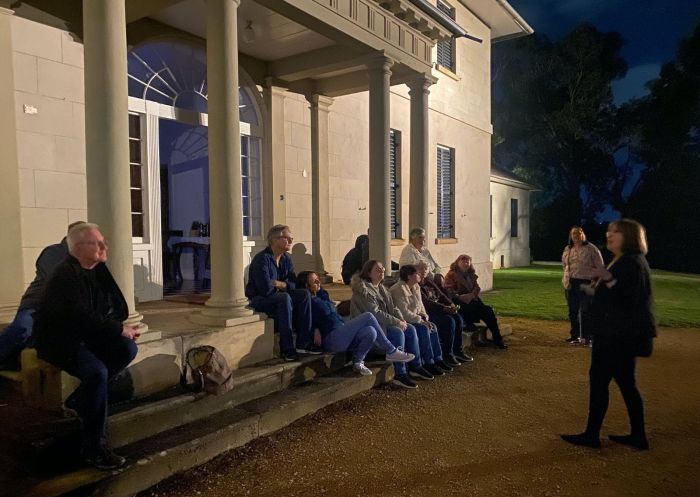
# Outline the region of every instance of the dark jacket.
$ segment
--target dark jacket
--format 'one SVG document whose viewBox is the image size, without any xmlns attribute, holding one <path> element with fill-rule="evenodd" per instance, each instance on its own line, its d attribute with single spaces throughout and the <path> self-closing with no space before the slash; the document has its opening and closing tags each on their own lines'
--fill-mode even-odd
<svg viewBox="0 0 700 497">
<path fill-rule="evenodd" d="M 424 306 L 429 314 L 438 313 L 449 312 L 453 303 L 451 300 L 433 280 L 425 279 L 420 286 L 422 298 Z"/>
<path fill-rule="evenodd" d="M 366 235 L 361 235 L 357 237 L 354 248 L 349 251 L 344 258 L 342 264 L 342 278 L 345 284 L 350 284 L 352 275 L 360 271 L 363 265 L 369 258 L 368 252 L 369 242 L 369 237 Z"/>
<path fill-rule="evenodd" d="M 656 336 L 656 327 L 653 308 L 649 266 L 644 256 L 640 254 L 623 254 L 609 269 L 616 283 L 611 287 L 601 282 L 596 288 L 591 311 L 591 319 L 593 319 L 593 335 L 600 341 L 620 347 L 624 350 L 634 350 L 641 340 Z"/>
<path fill-rule="evenodd" d="M 104 307 L 107 311 L 101 314 L 94 310 L 95 306 L 86 271 L 82 269 L 77 259 L 69 255 L 55 270 L 46 283 L 44 295 L 36 314 L 33 332 L 39 357 L 61 367 L 71 360 L 81 342 L 99 341 L 104 338 L 121 336 L 122 330 L 122 323 L 128 316 L 127 302 L 104 262 L 99 264 L 93 269 L 102 298 L 106 300 Z"/>
<path fill-rule="evenodd" d="M 320 289 L 318 293 L 311 298 L 312 320 L 312 325 L 314 329 L 319 329 L 323 338 L 336 329 L 344 325 L 344 320 L 340 317 L 334 304 L 330 299 L 329 295 L 324 289 Z"/>
<path fill-rule="evenodd" d="M 273 253 L 270 247 L 267 247 L 253 258 L 249 268 L 249 279 L 245 289 L 245 294 L 248 299 L 252 299 L 255 297 L 269 297 L 279 290 L 273 286 L 272 281 L 277 280 L 285 282 L 289 291 L 296 288 L 296 276 L 294 272 L 292 258 L 288 253 L 282 254 L 278 266 L 275 262 Z"/>
<path fill-rule="evenodd" d="M 41 300 L 46 281 L 53 271 L 68 255 L 68 249 L 65 236 L 60 243 L 51 245 L 43 249 L 36 261 L 36 274 L 34 279 L 25 292 L 20 302 L 19 310 L 34 309 L 36 310 Z"/>
</svg>

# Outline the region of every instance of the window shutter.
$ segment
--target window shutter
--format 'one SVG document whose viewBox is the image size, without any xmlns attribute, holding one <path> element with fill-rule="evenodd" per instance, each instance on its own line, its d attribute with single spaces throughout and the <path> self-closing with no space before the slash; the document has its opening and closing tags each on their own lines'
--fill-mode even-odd
<svg viewBox="0 0 700 497">
<path fill-rule="evenodd" d="M 397 203 L 398 195 L 397 191 L 399 187 L 398 180 L 398 170 L 397 163 L 398 149 L 397 151 L 398 143 L 396 133 L 394 130 L 390 130 L 389 140 L 390 160 L 390 220 L 391 238 L 395 239 L 399 237 L 399 224 Z"/>
<path fill-rule="evenodd" d="M 518 237 L 518 199 L 511 199 L 511 237 Z"/>
<path fill-rule="evenodd" d="M 453 176 L 452 171 L 453 166 L 452 157 L 452 150 L 448 148 L 438 147 L 437 152 L 437 234 L 438 238 L 453 238 L 453 189 L 452 180 Z"/>
<path fill-rule="evenodd" d="M 449 38 L 451 39 L 442 42 L 438 42 L 437 51 L 437 64 L 454 72 L 455 70 L 455 45 L 454 38 Z M 438 9 L 454 20 L 455 15 L 454 11 L 450 6 L 438 0 L 437 5 Z"/>
</svg>

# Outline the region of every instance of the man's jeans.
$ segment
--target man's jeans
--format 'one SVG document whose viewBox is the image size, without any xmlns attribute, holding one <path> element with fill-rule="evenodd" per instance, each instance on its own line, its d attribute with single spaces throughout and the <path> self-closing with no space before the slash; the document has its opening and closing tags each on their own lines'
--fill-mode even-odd
<svg viewBox="0 0 700 497">
<path fill-rule="evenodd" d="M 418 340 L 415 327 L 409 324 L 407 328 L 404 332 L 400 328 L 393 326 L 387 327 L 386 333 L 378 334 L 375 343 L 375 348 L 379 348 L 385 353 L 392 353 L 394 348 L 399 348 L 404 351 L 415 355 L 415 359 L 410 362 L 411 366 L 419 367 L 421 364 L 420 352 L 418 344 Z M 399 362 L 394 362 L 393 364 L 396 375 L 406 375 L 406 367 L 405 363 Z M 393 350 L 388 350 L 389 346 Z"/>
<path fill-rule="evenodd" d="M 268 297 L 253 297 L 250 302 L 250 306 L 256 311 L 265 313 L 274 320 L 275 328 L 280 336 L 280 350 L 285 355 L 295 355 L 295 349 L 292 329 L 296 329 L 297 337 L 296 343 L 298 348 L 306 348 L 311 347 L 313 338 L 311 316 L 311 297 L 309 291 L 304 289 L 297 289 L 286 292 L 278 292 Z"/>
<path fill-rule="evenodd" d="M 419 323 L 412 323 L 416 330 L 418 339 L 422 362 L 422 365 L 429 364 L 433 364 L 437 361 L 442 361 L 442 351 L 440 343 L 440 339 L 437 331 L 430 329 L 426 325 Z"/>
<path fill-rule="evenodd" d="M 333 352 L 338 352 L 353 351 L 353 363 L 358 363 L 363 361 L 367 354 L 372 348 L 376 339 L 379 334 L 383 335 L 383 331 L 372 313 L 366 312 L 347 322 L 342 326 L 335 329 L 323 338 L 323 346 L 326 351 Z M 391 346 L 389 353 L 393 352 L 395 347 Z"/>
<path fill-rule="evenodd" d="M 463 325 L 462 317 L 458 314 L 441 313 L 429 313 L 429 320 L 437 325 L 442 350 L 444 355 L 450 356 L 456 353 L 463 353 L 462 333 Z"/>
<path fill-rule="evenodd" d="M 0 363 L 13 359 L 16 356 L 24 349 L 32 333 L 34 309 L 20 309 L 17 313 L 13 321 L 0 334 Z"/>
<path fill-rule="evenodd" d="M 101 448 L 108 445 L 107 425 L 108 407 L 108 382 L 122 371 L 135 358 L 137 351 L 137 347 L 134 341 L 123 337 L 102 340 L 91 344 L 81 343 L 77 353 L 63 369 L 69 374 L 78 378 L 81 382 L 79 386 L 69 397 L 66 401 L 67 406 L 75 408 L 83 423 L 83 451 L 85 456 L 95 456 Z"/>
</svg>

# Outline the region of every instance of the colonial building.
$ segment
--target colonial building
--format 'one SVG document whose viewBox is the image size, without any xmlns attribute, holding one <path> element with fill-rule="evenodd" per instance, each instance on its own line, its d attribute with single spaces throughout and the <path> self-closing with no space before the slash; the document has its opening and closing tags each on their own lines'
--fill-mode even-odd
<svg viewBox="0 0 700 497">
<path fill-rule="evenodd" d="M 272 356 L 272 329 L 249 310 L 242 290 L 249 256 L 264 247 L 266 229 L 276 223 L 290 224 L 295 238 L 293 254 L 299 270 L 313 268 L 338 279 L 342 258 L 359 234 L 370 233 L 370 256 L 388 263 L 397 257 L 413 225 L 426 228 L 432 253 L 445 266 L 461 252 L 471 253 L 486 288 L 491 286 L 489 206 L 491 120 L 490 101 L 491 43 L 533 32 L 505 0 L 83 0 L 0 1 L 0 164 L 4 180 L 0 206 L 4 234 L 0 239 L 0 303 L 8 318 L 34 273 L 34 261 L 42 248 L 63 238 L 68 223 L 81 219 L 98 223 L 109 241 L 109 265 L 131 306 L 130 321 L 144 326 L 139 358 L 134 366 L 137 379 L 139 365 L 150 364 L 147 372 L 176 371 L 183 351 L 197 342 L 219 345 L 234 366 L 254 363 Z M 204 307 L 177 314 L 177 325 L 164 324 L 142 306 L 169 294 L 203 289 L 211 290 Z M 137 385 L 137 392 L 156 389 L 159 385 Z"/>
<path fill-rule="evenodd" d="M 531 261 L 530 250 L 530 194 L 538 189 L 510 172 L 492 166 L 490 181 L 490 237 L 491 261 L 494 269 L 529 265 Z"/>
</svg>

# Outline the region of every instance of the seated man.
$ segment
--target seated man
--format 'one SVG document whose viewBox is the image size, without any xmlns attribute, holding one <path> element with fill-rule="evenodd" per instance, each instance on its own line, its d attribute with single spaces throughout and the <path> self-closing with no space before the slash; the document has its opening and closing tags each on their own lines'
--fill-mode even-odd
<svg viewBox="0 0 700 497">
<path fill-rule="evenodd" d="M 409 242 L 402 250 L 399 261 L 399 266 L 402 267 L 406 265 L 415 265 L 421 262 L 427 266 L 427 270 L 426 277 L 430 279 L 435 279 L 440 285 L 443 279 L 440 265 L 434 259 L 426 246 L 426 231 L 422 228 L 418 227 L 411 230 L 409 236 Z"/>
<path fill-rule="evenodd" d="M 250 306 L 256 311 L 265 313 L 274 319 L 275 327 L 280 336 L 280 348 L 283 358 L 288 361 L 298 360 L 298 353 L 322 354 L 322 350 L 312 344 L 311 297 L 307 289 L 296 289 L 296 278 L 291 257 L 288 252 L 291 248 L 293 240 L 289 227 L 284 225 L 276 225 L 269 229 L 267 237 L 268 247 L 254 257 L 249 267 L 249 279 L 245 289 L 246 296 L 250 301 Z M 297 331 L 296 349 L 292 334 L 292 327 Z"/>
<path fill-rule="evenodd" d="M 107 435 L 108 382 L 128 365 L 135 357 L 137 350 L 134 340 L 139 336 L 137 328 L 122 324 L 128 315 L 127 303 L 106 265 L 108 247 L 96 224 L 83 223 L 71 228 L 67 237 L 69 255 L 55 270 L 46 283 L 45 293 L 36 315 L 34 331 L 38 356 L 79 379 L 81 385 L 65 400 L 66 407 L 76 410 L 82 421 L 83 431 L 82 455 L 88 463 L 102 469 L 114 469 L 124 465 L 125 459 L 111 451 Z"/>
<path fill-rule="evenodd" d="M 8 366 L 13 369 L 17 366 L 19 354 L 27 344 L 32 334 L 33 324 L 33 316 L 38 306 L 47 279 L 53 271 L 68 255 L 68 248 L 65 236 L 60 243 L 47 246 L 42 251 L 36 261 L 36 276 L 23 295 L 14 320 L 5 329 L 0 335 L 0 370 L 4 366 Z M 68 232 L 74 226 L 85 222 L 81 221 L 68 225 Z"/>
</svg>

